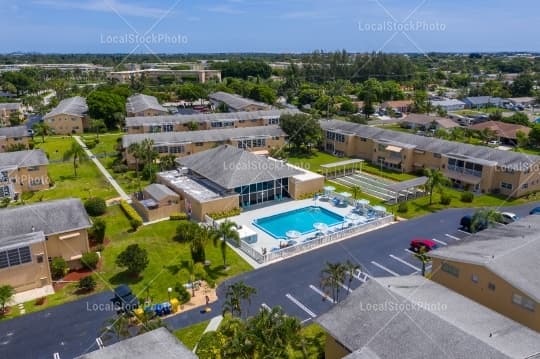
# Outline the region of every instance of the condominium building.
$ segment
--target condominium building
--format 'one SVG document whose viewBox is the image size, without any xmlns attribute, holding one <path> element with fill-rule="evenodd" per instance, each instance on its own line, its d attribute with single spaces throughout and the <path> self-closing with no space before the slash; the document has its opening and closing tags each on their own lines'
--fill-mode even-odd
<svg viewBox="0 0 540 359">
<path fill-rule="evenodd" d="M 361 158 L 379 166 L 402 172 L 412 173 L 421 171 L 425 168 L 440 169 L 456 186 L 480 193 L 498 193 L 513 197 L 518 197 L 540 190 L 540 156 L 495 149 L 485 146 L 477 146 L 427 137 L 335 120 L 321 120 L 320 124 L 324 131 L 324 146 L 326 151 L 334 154 Z"/>
<path fill-rule="evenodd" d="M 16 113 L 18 120 L 22 120 L 24 117 L 21 103 L 0 103 L 0 126 L 10 126 L 10 118 Z"/>
<path fill-rule="evenodd" d="M 80 199 L 63 199 L 61 200 L 11 207 L 0 210 L 0 274 L 0 283 L 11 285 L 19 292 L 50 285 L 52 281 L 49 267 L 49 263 L 53 258 L 58 257 L 64 258 L 71 269 L 81 268 L 81 255 L 89 251 L 88 236 L 87 231 L 92 224 Z"/>
<path fill-rule="evenodd" d="M 128 117 L 141 116 L 141 117 L 154 116 L 166 115 L 168 113 L 167 109 L 160 105 L 156 97 L 142 94 L 138 94 L 128 97 L 126 105 L 126 112 Z"/>
<path fill-rule="evenodd" d="M 180 115 L 176 115 L 145 117 L 136 117 L 126 118 L 126 129 L 128 134 L 163 132 L 178 132 L 196 130 L 201 130 L 220 129 L 250 127 L 274 125 L 278 125 L 282 115 L 289 114 L 298 114 L 299 110 L 287 109 L 285 110 L 269 110 L 248 112 L 244 111 L 231 113 L 221 113 Z"/>
<path fill-rule="evenodd" d="M 48 174 L 47 169 L 49 162 L 45 154 L 42 150 L 28 150 L 24 151 L 18 151 L 14 152 L 0 153 L 0 198 L 6 198 L 17 199 L 19 195 L 25 192 L 33 192 L 49 188 Z"/>
<path fill-rule="evenodd" d="M 225 92 L 216 92 L 209 95 L 209 98 L 213 105 L 216 108 L 222 105 L 226 107 L 229 112 L 248 111 L 256 111 L 267 110 L 271 108 L 271 105 L 261 102 L 256 101 L 242 97 L 236 94 L 232 94 Z"/>
<path fill-rule="evenodd" d="M 68 134 L 78 134 L 83 133 L 85 127 L 89 127 L 86 123 L 86 115 L 88 108 L 85 98 L 78 96 L 62 100 L 54 109 L 43 117 L 43 121 L 49 125 L 55 134 L 67 135 Z"/>
<path fill-rule="evenodd" d="M 156 69 L 139 69 L 141 70 L 121 71 L 110 72 L 108 75 L 109 78 L 120 83 L 130 83 L 131 81 L 148 79 L 153 80 L 159 80 L 160 77 L 173 77 L 178 83 L 186 80 L 194 80 L 201 83 L 205 83 L 210 80 L 214 80 L 221 83 L 221 70 L 215 70 L 194 69 L 186 70 Z"/>
<path fill-rule="evenodd" d="M 128 150 L 129 146 L 134 143 L 140 143 L 147 139 L 153 141 L 154 147 L 161 157 L 170 154 L 180 157 L 189 155 L 207 150 L 223 144 L 229 144 L 236 147 L 253 151 L 263 151 L 266 153 L 273 148 L 280 148 L 285 144 L 286 134 L 277 126 L 263 126 L 259 127 L 234 128 L 217 130 L 208 130 L 181 132 L 170 132 L 137 134 L 125 135 L 122 139 L 122 147 L 124 154 L 124 158 L 130 168 L 134 168 L 136 164 L 136 160 Z"/>
<path fill-rule="evenodd" d="M 28 131 L 25 126 L 15 126 L 13 127 L 0 127 L 0 153 L 15 150 L 27 149 L 29 146 L 29 140 Z"/>
</svg>

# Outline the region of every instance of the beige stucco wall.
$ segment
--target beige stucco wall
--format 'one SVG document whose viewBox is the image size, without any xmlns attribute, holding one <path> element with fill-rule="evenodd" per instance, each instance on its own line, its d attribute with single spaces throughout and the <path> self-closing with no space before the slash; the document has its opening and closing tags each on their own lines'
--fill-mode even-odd
<svg viewBox="0 0 540 359">
<path fill-rule="evenodd" d="M 331 335 L 327 334 L 326 336 L 325 349 L 325 354 L 324 358 L 327 359 L 340 359 L 350 354 L 350 351 L 349 351 L 333 338 Z"/>
<path fill-rule="evenodd" d="M 482 266 L 471 264 L 452 261 L 443 261 L 459 269 L 459 276 L 457 277 L 441 270 L 442 260 L 437 258 L 433 258 L 433 267 L 431 279 L 436 282 L 479 303 L 524 325 L 536 331 L 540 332 L 540 303 L 536 303 L 536 310 L 532 312 L 512 302 L 512 298 L 513 294 L 518 294 L 524 297 L 529 297 L 520 290 L 516 288 L 499 276 Z M 478 284 L 472 281 L 473 274 L 478 276 Z M 493 283 L 495 286 L 495 290 L 488 289 L 488 283 Z"/>
<path fill-rule="evenodd" d="M 13 145 L 16 145 L 20 144 L 24 145 L 27 150 L 29 147 L 29 137 L 25 136 L 24 137 L 16 138 L 1 138 L 0 141 L 0 153 L 5 152 L 6 152 L 9 147 Z"/>
<path fill-rule="evenodd" d="M 9 178 L 9 183 L 12 184 L 13 188 L 16 193 L 30 192 L 42 190 L 49 188 L 47 166 L 38 166 L 32 170 L 26 167 L 22 168 L 9 172 L 8 176 Z M 0 185 L 5 184 L 4 182 L 0 182 Z"/>
<path fill-rule="evenodd" d="M 81 266 L 80 260 L 71 260 L 72 257 L 81 255 L 90 251 L 88 237 L 87 229 L 82 229 L 80 230 L 74 231 L 53 235 L 47 236 L 48 240 L 46 241 L 48 256 L 52 258 L 56 257 L 60 257 L 64 258 L 72 269 L 80 268 Z M 76 237 L 61 240 L 60 237 L 67 235 L 74 234 L 75 232 L 80 234 Z"/>
<path fill-rule="evenodd" d="M 310 194 L 318 192 L 321 192 L 324 186 L 324 177 L 320 177 L 316 178 L 310 180 L 304 181 L 295 180 L 294 178 L 289 178 L 289 193 L 293 199 L 300 199 L 303 195 Z"/>
<path fill-rule="evenodd" d="M 45 120 L 53 130 L 55 134 L 60 135 L 66 135 L 74 133 L 79 134 L 83 133 L 84 128 L 84 124 L 83 117 L 63 114 L 59 114 Z"/>
<path fill-rule="evenodd" d="M 163 115 L 167 115 L 170 114 L 166 111 L 162 111 L 154 109 L 149 109 L 139 112 L 130 112 L 126 115 L 129 117 L 146 117 Z"/>
<path fill-rule="evenodd" d="M 204 215 L 209 215 L 213 213 L 217 213 L 221 212 L 228 211 L 239 208 L 239 195 L 232 195 L 229 197 L 221 198 L 206 202 L 201 203 L 188 196 L 191 205 L 192 211 L 192 218 L 196 220 L 200 221 L 204 220 Z M 186 211 L 185 206 L 183 211 Z"/>
</svg>

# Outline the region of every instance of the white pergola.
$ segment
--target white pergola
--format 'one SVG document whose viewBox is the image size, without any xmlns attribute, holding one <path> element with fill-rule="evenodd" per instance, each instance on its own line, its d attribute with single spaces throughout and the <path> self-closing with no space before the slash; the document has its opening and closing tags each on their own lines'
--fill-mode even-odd
<svg viewBox="0 0 540 359">
<path fill-rule="evenodd" d="M 347 175 L 347 171 L 351 171 L 353 172 L 357 169 L 361 170 L 361 164 L 365 161 L 361 159 L 351 159 L 348 160 L 326 164 L 320 166 L 323 171 L 324 176 L 328 178 L 328 172 L 333 172 L 337 174 L 341 169 L 343 172 L 343 176 Z"/>
</svg>

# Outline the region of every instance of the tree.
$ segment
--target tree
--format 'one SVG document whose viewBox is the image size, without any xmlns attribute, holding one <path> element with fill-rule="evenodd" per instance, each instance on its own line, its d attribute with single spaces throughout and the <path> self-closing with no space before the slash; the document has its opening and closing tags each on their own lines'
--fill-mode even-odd
<svg viewBox="0 0 540 359">
<path fill-rule="evenodd" d="M 85 209 L 90 216 L 100 216 L 106 213 L 107 209 L 106 202 L 105 200 L 99 197 L 94 197 L 87 199 L 84 203 L 84 205 Z"/>
<path fill-rule="evenodd" d="M 10 302 L 13 297 L 15 293 L 15 292 L 14 288 L 10 285 L 4 285 L 0 286 L 0 304 L 1 312 L 4 313 L 6 312 L 6 306 L 8 302 Z"/>
<path fill-rule="evenodd" d="M 44 144 L 45 140 L 45 136 L 48 136 L 54 133 L 51 127 L 45 122 L 40 122 L 33 125 L 33 128 L 35 135 L 42 137 L 42 141 Z"/>
<path fill-rule="evenodd" d="M 419 260 L 420 261 L 422 266 L 421 268 L 421 272 L 422 276 L 425 276 L 426 269 L 426 265 L 431 262 L 431 257 L 427 256 L 427 251 L 425 247 L 421 246 L 417 252 L 413 254 L 415 258 Z"/>
<path fill-rule="evenodd" d="M 433 192 L 436 190 L 441 192 L 445 186 L 450 182 L 439 169 L 425 169 L 424 173 L 427 178 L 427 182 L 426 182 L 425 186 L 429 193 L 429 203 L 431 206 L 432 202 Z"/>
<path fill-rule="evenodd" d="M 125 113 L 125 98 L 113 92 L 102 90 L 96 90 L 87 97 L 88 113 L 90 117 L 97 119 L 103 119 L 104 122 L 108 129 L 112 130 L 119 127 Z"/>
<path fill-rule="evenodd" d="M 358 195 L 363 192 L 362 191 L 361 187 L 355 185 L 351 187 L 352 195 L 353 195 L 353 199 L 357 199 Z"/>
<path fill-rule="evenodd" d="M 94 290 L 97 285 L 96 281 L 95 280 L 92 275 L 79 279 L 78 286 L 80 290 L 88 292 Z"/>
<path fill-rule="evenodd" d="M 288 136 L 289 143 L 293 145 L 296 150 L 306 149 L 309 151 L 311 145 L 317 145 L 322 138 L 322 130 L 317 120 L 310 116 L 305 114 L 292 114 L 294 115 L 285 114 L 280 117 L 280 125 L 282 129 Z"/>
<path fill-rule="evenodd" d="M 480 228 L 490 227 L 496 224 L 502 222 L 502 217 L 501 213 L 493 209 L 482 208 L 476 211 L 473 215 L 471 222 L 471 233 L 476 233 Z"/>
<path fill-rule="evenodd" d="M 10 126 L 19 126 L 22 122 L 20 117 L 20 113 L 17 111 L 13 111 L 9 116 L 9 120 Z"/>
<path fill-rule="evenodd" d="M 115 342 L 131 337 L 131 333 L 130 330 L 135 327 L 132 323 L 130 317 L 125 313 L 120 313 L 117 317 L 113 317 L 109 319 L 105 322 L 105 326 L 102 328 L 100 338 L 105 342 Z"/>
<path fill-rule="evenodd" d="M 121 267 L 126 267 L 128 273 L 138 276 L 148 265 L 149 261 L 146 250 L 142 248 L 137 244 L 130 244 L 124 251 L 120 253 L 116 260 L 116 264 Z"/>
<path fill-rule="evenodd" d="M 516 139 L 518 148 L 519 147 L 527 147 L 529 140 L 527 134 L 522 131 L 518 130 L 516 133 Z"/>
<path fill-rule="evenodd" d="M 90 122 L 90 126 L 93 131 L 94 131 L 96 135 L 96 139 L 99 139 L 99 135 L 102 130 L 106 129 L 106 127 L 104 121 L 99 119 L 92 119 Z"/>
<path fill-rule="evenodd" d="M 237 315 L 238 317 L 242 317 L 244 302 L 247 302 L 249 308 L 251 301 L 252 296 L 256 294 L 257 290 L 254 288 L 246 285 L 243 281 L 239 281 L 227 286 L 225 293 L 225 301 L 222 309 L 224 313 L 229 313 L 233 316 Z"/>
<path fill-rule="evenodd" d="M 172 170 L 177 167 L 176 166 L 176 156 L 172 154 L 170 154 L 160 157 L 159 162 L 159 166 L 160 164 L 161 171 L 167 171 Z"/>
<path fill-rule="evenodd" d="M 72 160 L 73 162 L 74 175 L 77 177 L 77 169 L 80 165 L 80 163 L 87 160 L 87 156 L 85 150 L 75 141 L 73 141 L 70 148 L 64 153 L 63 158 L 64 161 Z"/>
<path fill-rule="evenodd" d="M 534 86 L 534 79 L 528 74 L 520 74 L 514 81 L 511 86 L 512 97 L 517 97 L 530 96 Z"/>
<path fill-rule="evenodd" d="M 214 236 L 213 239 L 214 246 L 217 246 L 219 240 L 221 253 L 223 261 L 223 267 L 227 268 L 226 258 L 227 246 L 227 240 L 233 240 L 238 246 L 240 243 L 240 239 L 238 231 L 236 229 L 238 228 L 237 224 L 228 220 L 224 220 L 226 221 L 221 222 L 217 230 L 217 236 Z"/>
<path fill-rule="evenodd" d="M 106 228 L 106 222 L 104 219 L 100 218 L 95 218 L 94 220 L 93 218 L 93 223 L 92 227 L 90 231 L 91 236 L 95 242 L 102 244 L 104 240 L 105 236 Z"/>
<path fill-rule="evenodd" d="M 143 149 L 140 143 L 133 143 L 128 146 L 127 152 L 135 159 L 135 165 L 136 177 L 138 185 L 138 189 L 140 193 L 141 191 L 140 176 L 139 170 L 140 172 L 140 162 L 144 156 L 145 155 L 143 151 Z"/>
<path fill-rule="evenodd" d="M 351 286 L 354 276 L 357 272 L 362 270 L 362 266 L 358 264 L 354 263 L 349 260 L 347 260 L 344 265 L 344 270 L 348 278 L 348 283 L 347 287 L 349 292 L 351 287 Z"/>
<path fill-rule="evenodd" d="M 325 268 L 321 271 L 321 275 L 320 286 L 323 291 L 331 291 L 333 301 L 336 303 L 339 301 L 339 297 L 340 289 L 345 277 L 345 267 L 340 263 L 334 263 L 326 262 Z"/>
<path fill-rule="evenodd" d="M 59 279 L 63 277 L 66 273 L 68 268 L 66 261 L 61 257 L 56 257 L 52 260 L 50 268 L 53 279 Z"/>
</svg>

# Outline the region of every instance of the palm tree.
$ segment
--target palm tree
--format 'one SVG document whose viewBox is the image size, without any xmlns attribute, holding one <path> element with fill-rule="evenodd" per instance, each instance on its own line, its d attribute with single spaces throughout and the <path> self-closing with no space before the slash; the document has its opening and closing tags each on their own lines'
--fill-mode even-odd
<svg viewBox="0 0 540 359">
<path fill-rule="evenodd" d="M 471 222 L 471 231 L 472 233 L 476 232 L 483 227 L 488 227 L 492 226 L 497 223 L 502 223 L 502 217 L 501 213 L 493 209 L 482 208 L 478 210 L 473 214 Z"/>
<path fill-rule="evenodd" d="M 128 315 L 123 313 L 115 317 L 108 319 L 105 323 L 105 327 L 102 328 L 100 337 L 106 342 L 110 340 L 114 342 L 122 340 L 131 337 L 131 333 L 130 330 L 133 326 L 130 319 Z"/>
<path fill-rule="evenodd" d="M 33 128 L 35 135 L 42 137 L 42 141 L 44 144 L 45 140 L 45 136 L 50 136 L 53 132 L 52 128 L 46 123 L 45 122 L 41 122 L 33 125 Z"/>
<path fill-rule="evenodd" d="M 138 189 L 140 193 L 141 191 L 140 176 L 139 169 L 140 171 L 140 160 L 144 157 L 144 153 L 142 147 L 140 143 L 134 143 L 130 144 L 127 150 L 129 154 L 133 156 L 135 160 L 135 166 L 136 176 L 138 184 Z"/>
<path fill-rule="evenodd" d="M 256 289 L 252 287 L 246 285 L 243 281 L 239 281 L 232 284 L 227 287 L 225 295 L 225 302 L 223 305 L 223 313 L 229 312 L 233 317 L 236 313 L 240 318 L 242 314 L 243 301 L 246 301 L 248 304 L 248 309 L 251 302 L 251 297 L 257 293 Z"/>
<path fill-rule="evenodd" d="M 424 174 L 428 178 L 425 186 L 429 193 L 429 205 L 433 204 L 432 203 L 433 192 L 436 190 L 440 192 L 442 191 L 444 186 L 446 186 L 449 182 L 448 180 L 439 169 L 425 169 Z"/>
<path fill-rule="evenodd" d="M 238 246 L 240 243 L 240 237 L 238 232 L 236 229 L 238 228 L 237 224 L 228 220 L 224 220 L 226 221 L 221 222 L 217 230 L 217 236 L 212 236 L 214 246 L 217 246 L 219 240 L 221 253 L 223 261 L 223 267 L 227 268 L 226 260 L 227 244 L 227 240 L 233 240 Z"/>
<path fill-rule="evenodd" d="M 419 252 L 414 253 L 415 258 L 419 260 L 420 261 L 422 265 L 422 269 L 421 270 L 422 276 L 425 276 L 426 266 L 427 264 L 431 262 L 431 257 L 427 256 L 427 251 L 425 247 L 420 247 L 418 251 Z"/>
<path fill-rule="evenodd" d="M 326 262 L 326 266 L 321 272 L 321 280 L 320 287 L 325 291 L 329 289 L 332 294 L 332 299 L 336 304 L 339 300 L 339 296 L 341 284 L 344 280 L 345 274 L 345 269 L 342 263 L 334 263 Z"/>
<path fill-rule="evenodd" d="M 176 158 L 177 157 L 172 154 L 168 154 L 160 158 L 159 162 L 162 171 L 173 170 L 176 166 Z"/>
<path fill-rule="evenodd" d="M 362 191 L 360 187 L 355 185 L 356 186 L 352 186 L 351 189 L 353 197 L 353 199 L 355 199 L 356 200 L 358 195 L 362 192 Z"/>
<path fill-rule="evenodd" d="M 13 287 L 9 285 L 2 285 L 4 286 L 0 286 L 0 313 L 5 313 L 6 309 L 6 304 L 12 299 L 15 294 L 15 291 Z"/>
<path fill-rule="evenodd" d="M 73 141 L 71 147 L 64 153 L 63 158 L 64 161 L 73 160 L 74 175 L 77 177 L 77 169 L 81 162 L 85 161 L 87 158 L 86 152 L 85 151 L 77 142 Z"/>
<path fill-rule="evenodd" d="M 362 270 L 362 266 L 358 264 L 354 263 L 349 260 L 347 260 L 343 266 L 346 274 L 348 277 L 348 283 L 347 288 L 349 293 L 354 276 L 355 273 Z"/>
</svg>

